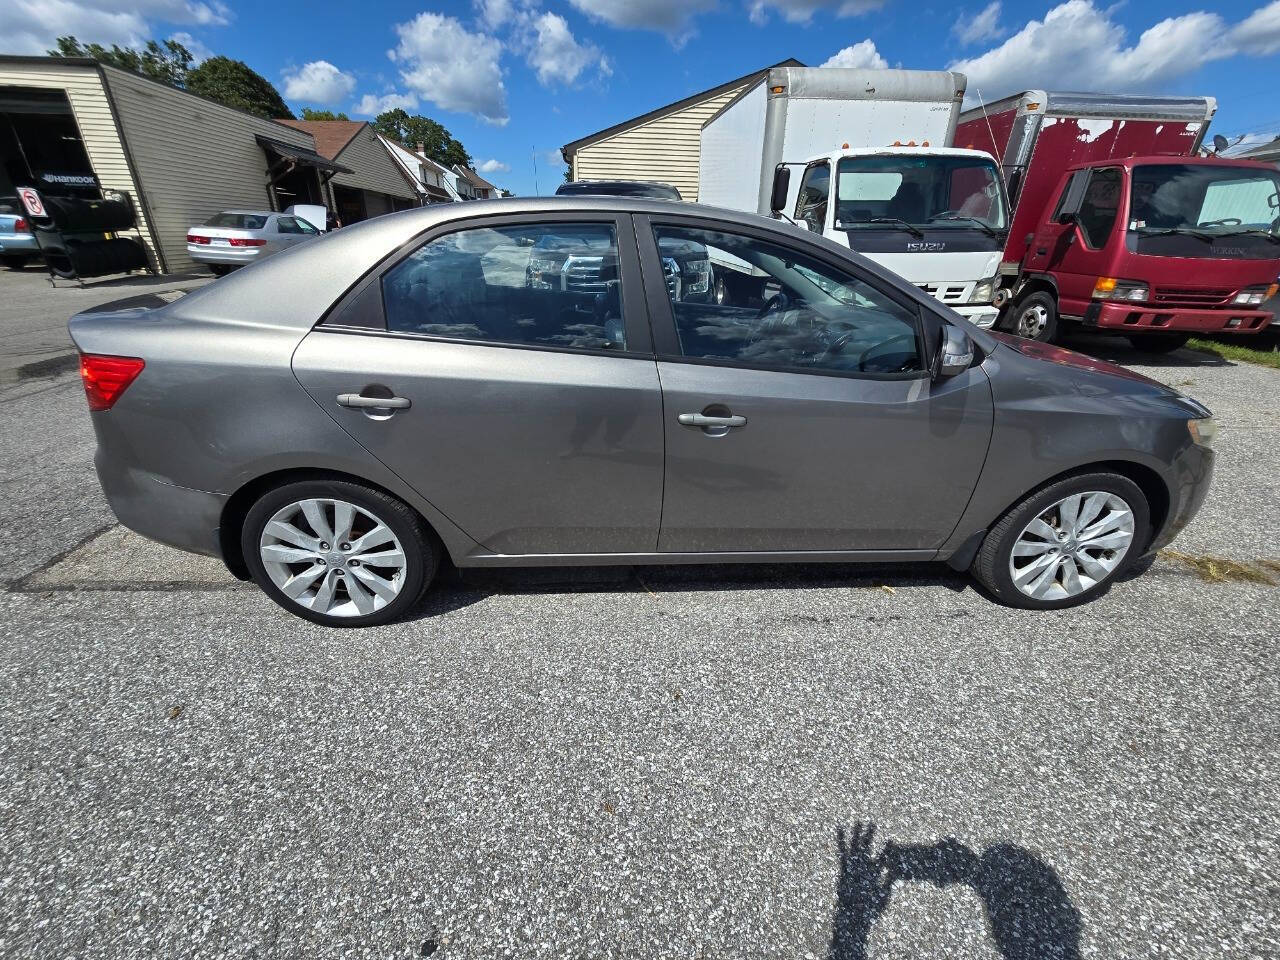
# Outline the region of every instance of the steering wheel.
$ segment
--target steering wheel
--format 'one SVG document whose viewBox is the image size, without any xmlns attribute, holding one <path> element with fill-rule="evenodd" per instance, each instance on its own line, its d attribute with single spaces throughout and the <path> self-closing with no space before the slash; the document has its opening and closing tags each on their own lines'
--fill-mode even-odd
<svg viewBox="0 0 1280 960">
<path fill-rule="evenodd" d="M 914 347 L 915 341 L 914 333 L 900 335 L 872 345 L 858 357 L 857 368 L 860 372 L 866 372 L 866 363 L 871 353 L 878 350 L 890 352 L 889 348 L 897 344 L 911 343 Z M 909 367 L 905 363 L 895 370 L 881 372 L 901 372 Z M 842 339 L 847 339 L 849 335 L 847 333 Z"/>
<path fill-rule="evenodd" d="M 855 328 L 846 331 L 838 335 L 831 341 L 818 359 L 819 362 L 834 354 L 841 353 L 845 347 L 859 331 Z"/>
<path fill-rule="evenodd" d="M 784 292 L 780 291 L 771 297 L 766 302 L 757 314 L 756 320 L 761 321 L 772 312 L 783 312 L 790 306 L 790 300 Z"/>
<path fill-rule="evenodd" d="M 1213 226 L 1237 226 L 1242 224 L 1242 219 L 1233 217 L 1228 217 L 1200 223 L 1199 222 L 1198 227 Z"/>
</svg>

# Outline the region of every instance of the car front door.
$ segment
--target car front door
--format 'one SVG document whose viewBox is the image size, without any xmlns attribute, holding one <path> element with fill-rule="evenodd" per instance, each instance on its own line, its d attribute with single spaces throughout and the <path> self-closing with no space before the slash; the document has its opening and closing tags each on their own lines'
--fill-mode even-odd
<svg viewBox="0 0 1280 960">
<path fill-rule="evenodd" d="M 1036 245 L 1036 250 L 1047 248 L 1048 254 L 1040 258 L 1054 274 L 1057 281 L 1060 312 L 1068 316 L 1082 316 L 1092 299 L 1095 284 L 1099 276 L 1107 274 L 1110 257 L 1108 249 L 1124 198 L 1124 176 L 1120 167 L 1095 167 L 1076 172 L 1075 177 L 1085 177 L 1080 203 L 1069 223 L 1061 224 L 1054 219 L 1045 229 L 1053 232 L 1049 242 Z M 1070 203 L 1070 181 L 1060 199 L 1059 208 Z M 1032 269 L 1037 269 L 1035 261 L 1031 261 Z"/>
<path fill-rule="evenodd" d="M 294 371 L 311 395 L 342 427 L 489 552 L 508 555 L 653 552 L 660 520 L 663 455 L 661 399 L 629 217 L 597 214 L 567 217 L 491 218 L 443 227 L 381 273 L 367 279 L 297 348 Z"/>
<path fill-rule="evenodd" d="M 979 367 L 935 383 L 925 374 L 918 302 L 818 247 L 730 225 L 681 219 L 636 218 L 663 393 L 667 453 L 660 549 L 671 552 L 836 551 L 933 551 L 951 534 L 978 480 L 992 430 L 993 404 L 988 379 Z M 730 297 L 721 303 L 701 292 L 702 259 L 714 273 L 734 271 Z"/>
</svg>

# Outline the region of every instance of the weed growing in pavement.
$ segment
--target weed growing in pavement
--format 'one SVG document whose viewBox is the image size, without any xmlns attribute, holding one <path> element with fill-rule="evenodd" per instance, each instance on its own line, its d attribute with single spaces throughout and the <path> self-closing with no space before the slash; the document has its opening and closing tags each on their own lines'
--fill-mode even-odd
<svg viewBox="0 0 1280 960">
<path fill-rule="evenodd" d="M 1170 549 L 1160 550 L 1160 555 L 1190 568 L 1203 580 L 1214 583 L 1237 582 L 1249 582 L 1277 586 L 1280 582 L 1275 575 L 1280 574 L 1280 561 L 1260 560 L 1250 565 L 1226 558 L 1207 554 L 1193 555 Z"/>
</svg>

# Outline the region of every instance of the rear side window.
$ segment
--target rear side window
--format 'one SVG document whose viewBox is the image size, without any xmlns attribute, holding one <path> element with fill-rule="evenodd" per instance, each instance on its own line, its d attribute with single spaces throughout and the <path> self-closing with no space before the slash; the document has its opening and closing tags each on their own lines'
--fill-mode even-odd
<svg viewBox="0 0 1280 960">
<path fill-rule="evenodd" d="M 265 226 L 268 217 L 249 214 L 231 213 L 219 213 L 205 222 L 205 226 L 241 229 L 259 230 Z"/>
<path fill-rule="evenodd" d="M 612 223 L 541 223 L 522 226 L 489 227 L 458 231 L 428 242 L 385 274 L 381 282 L 388 330 L 457 340 L 592 350 L 626 350 L 626 340 L 622 319 L 617 240 Z"/>
</svg>

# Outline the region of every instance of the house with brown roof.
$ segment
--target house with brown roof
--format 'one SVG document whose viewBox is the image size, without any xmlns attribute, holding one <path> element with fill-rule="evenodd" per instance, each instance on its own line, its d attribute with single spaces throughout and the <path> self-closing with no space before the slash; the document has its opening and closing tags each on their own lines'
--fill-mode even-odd
<svg viewBox="0 0 1280 960">
<path fill-rule="evenodd" d="M 497 197 L 501 195 L 499 188 L 486 180 L 473 170 L 462 165 L 455 164 L 453 168 L 458 177 L 457 188 L 463 199 L 487 199 Z"/>
<path fill-rule="evenodd" d="M 344 225 L 386 213 L 418 206 L 422 202 L 419 186 L 405 169 L 390 154 L 370 124 L 363 121 L 328 121 L 283 120 L 279 122 L 312 135 L 320 155 L 342 166 L 347 171 L 334 174 L 325 185 L 327 196 L 326 203 Z"/>
</svg>

